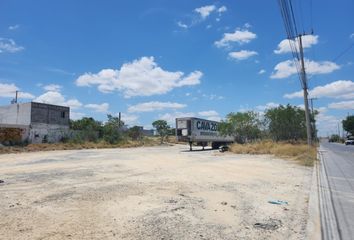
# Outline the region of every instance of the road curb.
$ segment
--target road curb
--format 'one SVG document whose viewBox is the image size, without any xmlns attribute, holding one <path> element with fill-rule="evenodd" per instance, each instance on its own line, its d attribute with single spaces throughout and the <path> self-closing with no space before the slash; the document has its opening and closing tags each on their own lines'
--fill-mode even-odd
<svg viewBox="0 0 354 240">
<path fill-rule="evenodd" d="M 319 154 L 317 154 L 317 160 L 314 164 L 311 183 L 308 208 L 308 215 L 309 215 L 307 224 L 306 229 L 306 239 L 313 240 L 320 240 L 321 238 L 321 221 L 320 217 L 319 200 L 319 160 Z"/>
<path fill-rule="evenodd" d="M 318 180 L 319 184 L 319 202 L 320 210 L 321 232 L 321 236 L 323 240 L 338 240 L 342 239 L 340 230 L 339 228 L 337 216 L 334 207 L 332 194 L 326 168 L 326 162 L 323 154 L 328 151 L 323 147 L 319 152 L 319 156 L 320 156 Z"/>
</svg>

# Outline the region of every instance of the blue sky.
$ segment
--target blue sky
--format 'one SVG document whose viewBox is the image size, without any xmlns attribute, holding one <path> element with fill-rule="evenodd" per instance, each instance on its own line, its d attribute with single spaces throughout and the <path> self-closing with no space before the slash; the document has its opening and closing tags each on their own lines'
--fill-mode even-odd
<svg viewBox="0 0 354 240">
<path fill-rule="evenodd" d="M 0 105 L 6 105 L 11 101 L 16 90 L 20 91 L 20 102 L 36 101 L 70 106 L 72 119 L 88 116 L 104 121 L 107 113 L 115 115 L 122 111 L 124 121 L 132 126 L 136 124 L 149 127 L 154 120 L 164 119 L 173 124 L 174 117 L 193 116 L 218 120 L 222 119 L 230 112 L 253 110 L 262 113 L 266 108 L 288 103 L 299 106 L 303 105 L 300 83 L 294 67 L 277 1 L 171 1 L 163 0 L 141 1 L 134 0 L 126 1 L 32 1 L 2 0 L 0 4 Z M 321 112 L 317 118 L 321 135 L 336 133 L 338 123 L 348 114 L 354 114 L 354 47 L 350 48 L 354 43 L 354 2 L 350 0 L 329 1 L 311 0 L 293 0 L 299 31 L 313 34 L 304 37 L 306 68 L 309 75 L 310 96 L 315 97 L 314 106 Z"/>
</svg>

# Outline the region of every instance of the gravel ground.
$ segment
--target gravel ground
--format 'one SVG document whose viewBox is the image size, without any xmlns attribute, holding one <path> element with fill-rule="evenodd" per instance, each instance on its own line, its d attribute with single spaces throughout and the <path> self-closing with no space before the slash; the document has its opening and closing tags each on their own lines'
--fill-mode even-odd
<svg viewBox="0 0 354 240">
<path fill-rule="evenodd" d="M 177 145 L 144 148 L 58 151 L 0 155 L 0 239 L 145 239 L 212 239 L 304 239 L 308 215 L 307 211 L 312 169 L 266 155 L 259 156 L 243 155 L 213 151 L 200 151 L 188 152 L 188 146 Z M 272 200 L 281 200 L 289 203 L 280 205 L 268 203 Z"/>
</svg>

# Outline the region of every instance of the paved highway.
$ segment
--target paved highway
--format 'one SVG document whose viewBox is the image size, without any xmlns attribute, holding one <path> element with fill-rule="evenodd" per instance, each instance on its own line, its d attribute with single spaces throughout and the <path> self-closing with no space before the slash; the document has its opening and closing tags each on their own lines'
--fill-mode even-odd
<svg viewBox="0 0 354 240">
<path fill-rule="evenodd" d="M 354 239 L 354 145 L 347 146 L 335 143 L 321 142 L 319 151 L 320 159 L 318 179 L 319 183 L 320 208 L 321 220 L 322 239 L 340 239 L 338 240 Z"/>
</svg>

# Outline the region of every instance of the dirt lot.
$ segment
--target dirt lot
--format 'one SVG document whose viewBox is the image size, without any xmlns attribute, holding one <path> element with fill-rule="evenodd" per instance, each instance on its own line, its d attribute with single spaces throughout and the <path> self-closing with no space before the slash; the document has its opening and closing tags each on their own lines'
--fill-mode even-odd
<svg viewBox="0 0 354 240">
<path fill-rule="evenodd" d="M 308 199 L 312 169 L 297 165 L 289 161 L 274 158 L 270 156 L 260 156 L 238 155 L 213 151 L 202 151 L 187 152 L 188 146 L 123 149 L 77 150 L 0 155 L 0 180 L 4 181 L 0 186 L 0 239 L 164 239 L 305 239 Z M 287 200 L 288 205 L 277 205 L 268 203 L 269 200 Z"/>
</svg>

